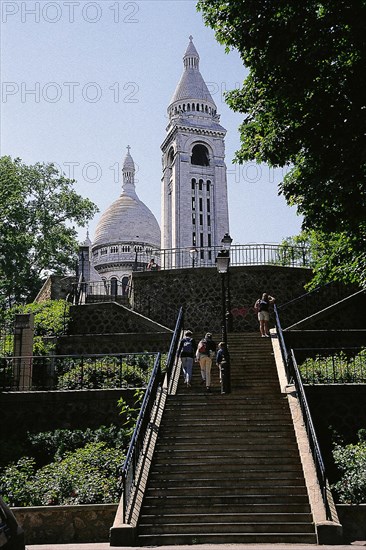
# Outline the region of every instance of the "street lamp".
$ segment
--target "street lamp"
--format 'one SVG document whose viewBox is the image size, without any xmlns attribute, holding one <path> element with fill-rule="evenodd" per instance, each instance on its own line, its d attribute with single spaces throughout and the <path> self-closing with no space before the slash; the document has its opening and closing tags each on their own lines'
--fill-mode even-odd
<svg viewBox="0 0 366 550">
<path fill-rule="evenodd" d="M 195 261 L 197 257 L 198 251 L 195 247 L 192 247 L 189 251 L 190 256 L 192 260 L 192 268 L 196 267 L 195 266 Z"/>
<path fill-rule="evenodd" d="M 224 359 L 221 364 L 221 393 L 231 393 L 230 361 L 230 357 L 227 344 L 227 334 L 228 330 L 231 330 L 230 315 L 231 317 L 230 306 L 229 281 L 228 277 L 230 260 L 230 247 L 232 240 L 229 234 L 227 232 L 221 242 L 222 244 L 222 250 L 218 252 L 216 259 L 217 270 L 221 276 L 222 296 L 222 340 L 224 343 Z M 226 299 L 226 278 L 227 282 L 228 295 Z"/>
<path fill-rule="evenodd" d="M 232 332 L 233 328 L 233 317 L 231 311 L 231 304 L 230 281 L 230 274 L 229 270 L 230 258 L 230 251 L 232 240 L 233 240 L 227 232 L 223 238 L 221 242 L 223 251 L 224 250 L 227 252 L 229 257 L 229 262 L 227 268 L 227 283 L 226 306 L 226 327 L 228 332 Z"/>
</svg>

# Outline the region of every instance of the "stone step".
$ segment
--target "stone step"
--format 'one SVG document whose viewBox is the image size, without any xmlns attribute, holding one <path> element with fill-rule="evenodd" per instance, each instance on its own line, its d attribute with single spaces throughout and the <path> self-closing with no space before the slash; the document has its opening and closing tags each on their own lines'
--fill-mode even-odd
<svg viewBox="0 0 366 550">
<path fill-rule="evenodd" d="M 244 460 L 248 463 L 249 457 L 253 459 L 263 457 L 268 457 L 274 460 L 279 457 L 283 458 L 285 454 L 289 458 L 294 459 L 298 457 L 298 452 L 296 444 L 286 448 L 286 454 L 283 447 L 277 445 L 269 446 L 264 443 L 260 443 L 254 446 L 249 444 L 244 444 L 239 447 L 232 444 L 223 449 L 220 444 L 216 447 L 212 446 L 206 448 L 207 460 L 213 460 L 220 461 L 220 464 L 228 464 L 234 467 L 244 464 Z M 177 462 L 184 460 L 191 464 L 197 460 L 200 465 L 201 449 L 198 450 L 194 444 L 189 447 L 180 445 L 173 445 L 158 448 L 153 459 L 160 463 L 171 463 L 172 466 Z M 295 462 L 294 467 L 299 468 L 300 464 Z"/>
<path fill-rule="evenodd" d="M 237 479 L 235 485 L 234 487 L 232 482 L 227 486 L 220 486 L 220 493 L 223 495 L 242 495 L 244 490 L 246 494 L 259 495 L 263 497 L 267 495 L 287 495 L 289 500 L 292 494 L 307 496 L 306 487 L 303 485 L 259 486 L 254 483 L 253 484 L 245 483 L 239 484 Z M 171 495 L 183 497 L 194 495 L 200 495 L 208 497 L 214 496 L 218 490 L 218 486 L 202 486 L 198 485 L 185 487 L 171 487 L 171 486 L 160 488 L 150 487 L 149 483 L 147 490 L 146 495 L 159 497 Z"/>
<path fill-rule="evenodd" d="M 239 523 L 248 524 L 253 523 L 270 524 L 275 523 L 282 524 L 286 522 L 293 524 L 298 524 L 306 522 L 311 523 L 312 519 L 311 514 L 299 512 L 287 512 L 277 513 L 273 511 L 267 513 L 253 512 L 241 512 L 236 513 L 230 512 L 220 513 L 214 512 L 210 514 L 204 513 L 195 510 L 190 513 L 170 513 L 157 515 L 153 514 L 145 514 L 140 517 L 139 526 L 146 525 L 160 525 L 165 524 L 169 525 L 174 524 L 211 524 L 213 523 L 218 525 L 231 523 L 235 524 Z"/>
<path fill-rule="evenodd" d="M 206 532 L 208 533 L 182 534 L 181 533 L 162 535 L 138 535 L 138 544 L 141 546 L 164 546 L 181 545 L 204 544 L 316 544 L 316 538 L 315 533 L 305 533 L 301 532 L 293 533 L 289 533 L 285 532 L 281 533 L 240 533 L 223 533 L 225 534 Z"/>
<path fill-rule="evenodd" d="M 189 501 L 171 498 L 167 500 L 167 505 L 165 506 L 157 499 L 149 498 L 145 508 L 146 515 L 150 515 L 163 518 L 165 514 L 187 514 L 191 513 L 193 504 L 195 513 L 200 514 L 205 513 L 207 509 L 213 514 L 220 514 L 220 515 L 233 513 L 261 514 L 275 514 L 279 513 L 296 514 L 309 514 L 311 519 L 310 511 L 311 512 L 309 504 L 305 500 L 302 496 L 303 503 L 255 503 L 244 504 L 241 502 L 232 502 L 231 499 L 227 502 L 214 503 L 210 502 L 205 504 L 196 499 L 194 503 Z"/>
<path fill-rule="evenodd" d="M 172 410 L 165 420 L 164 426 L 169 426 L 177 424 L 181 424 L 186 427 L 192 424 L 199 424 L 202 426 L 208 424 L 220 426 L 223 421 L 226 422 L 235 423 L 240 426 L 243 423 L 252 423 L 256 421 L 260 418 L 262 423 L 273 421 L 275 426 L 284 421 L 287 425 L 291 420 L 291 414 L 287 411 L 273 411 L 272 414 L 269 410 L 255 412 L 250 410 L 245 411 L 238 409 L 230 413 L 228 412 L 216 411 L 207 410 L 205 406 L 198 413 L 197 409 L 188 409 L 185 407 L 180 409 Z"/>
<path fill-rule="evenodd" d="M 245 491 L 252 490 L 261 490 L 265 488 L 275 489 L 277 486 L 285 484 L 287 486 L 303 487 L 304 481 L 302 476 L 287 476 L 283 478 L 272 476 L 272 477 L 260 475 L 249 477 L 241 475 L 238 477 L 237 472 L 222 471 L 220 467 L 220 477 L 214 474 L 210 475 L 202 473 L 202 476 L 191 476 L 187 479 L 181 479 L 169 474 L 165 479 L 163 476 L 152 475 L 149 481 L 149 487 L 151 490 L 156 489 L 169 488 L 171 484 L 175 484 L 173 490 L 188 489 L 190 490 L 193 483 L 195 487 L 199 487 L 203 489 L 207 487 L 221 489 L 228 486 L 230 488 L 235 481 L 235 487 L 245 489 Z"/>
<path fill-rule="evenodd" d="M 228 494 L 217 493 L 213 495 L 205 495 L 189 494 L 182 500 L 179 495 L 169 494 L 160 497 L 145 495 L 143 505 L 147 508 L 156 507 L 160 509 L 164 508 L 169 511 L 174 508 L 183 506 L 188 508 L 203 507 L 210 509 L 216 506 L 224 506 L 225 508 L 231 506 L 273 506 L 278 507 L 277 511 L 283 510 L 283 506 L 293 505 L 310 507 L 307 494 L 294 492 L 291 493 L 291 498 L 286 494 Z"/>
<path fill-rule="evenodd" d="M 246 429 L 253 426 L 253 418 L 233 418 L 229 415 L 226 419 L 209 417 L 205 419 L 204 426 L 205 434 L 209 431 L 217 431 L 224 426 L 225 432 L 232 431 L 236 432 L 241 431 L 243 427 Z M 173 431 L 177 433 L 180 431 L 187 431 L 190 433 L 198 431 L 202 433 L 203 421 L 202 423 L 202 418 L 193 417 L 188 422 L 187 419 L 181 419 L 180 415 L 170 419 L 164 424 L 160 431 L 161 435 Z M 270 418 L 265 419 L 261 418 L 261 420 L 256 422 L 256 428 L 261 428 L 266 427 L 276 431 L 283 431 L 287 427 L 293 428 L 289 418 L 285 420 L 280 418 L 275 418 L 271 420 Z M 240 423 L 238 427 L 238 422 Z"/>
<path fill-rule="evenodd" d="M 285 519 L 282 521 L 262 521 L 255 519 L 251 520 L 250 517 L 248 522 L 240 521 L 224 521 L 224 519 L 214 518 L 210 521 L 204 522 L 194 521 L 194 515 L 185 523 L 181 521 L 174 523 L 152 523 L 139 522 L 139 535 L 169 534 L 173 534 L 177 533 L 181 534 L 212 533 L 259 533 L 303 533 L 314 534 L 314 526 L 306 521 L 288 521 Z"/>
<path fill-rule="evenodd" d="M 219 415 L 223 413 L 230 414 L 237 412 L 244 414 L 257 412 L 258 416 L 263 413 L 279 413 L 283 412 L 289 415 L 289 410 L 285 402 L 281 399 L 266 400 L 256 396 L 248 397 L 238 400 L 229 399 L 233 395 L 225 396 L 220 396 L 213 394 L 206 394 L 202 397 L 192 393 L 178 394 L 176 403 L 168 402 L 164 415 L 164 418 L 169 416 L 170 411 L 180 411 L 183 413 L 188 411 L 205 412 L 208 414 L 214 414 Z"/>
<path fill-rule="evenodd" d="M 150 475 L 152 480 L 155 482 L 160 480 L 164 481 L 168 480 L 173 483 L 177 483 L 181 481 L 191 483 L 205 479 L 206 480 L 217 479 L 217 466 L 215 470 L 215 465 L 211 468 L 205 470 L 202 465 L 186 464 L 183 469 L 181 464 L 177 463 L 169 467 L 169 465 L 154 465 Z M 269 481 L 281 480 L 281 482 L 292 481 L 303 482 L 303 477 L 301 469 L 283 471 L 272 468 L 260 469 L 249 469 L 245 468 L 241 465 L 229 465 L 224 471 L 220 463 L 220 477 L 224 474 L 226 479 L 236 479 L 239 474 L 241 479 L 250 480 L 258 480 L 265 479 Z M 190 472 L 187 476 L 187 471 Z"/>
</svg>

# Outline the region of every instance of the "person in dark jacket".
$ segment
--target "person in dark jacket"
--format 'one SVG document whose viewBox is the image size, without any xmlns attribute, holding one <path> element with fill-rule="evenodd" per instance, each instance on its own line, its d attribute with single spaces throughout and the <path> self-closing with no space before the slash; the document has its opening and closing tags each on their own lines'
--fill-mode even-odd
<svg viewBox="0 0 366 550">
<path fill-rule="evenodd" d="M 191 387 L 192 375 L 195 352 L 197 346 L 196 343 L 192 337 L 192 333 L 190 330 L 186 330 L 184 336 L 181 340 L 179 344 L 177 353 L 181 361 L 181 365 L 184 377 L 184 381 L 187 387 Z"/>
<path fill-rule="evenodd" d="M 254 308 L 258 314 L 258 318 L 260 327 L 260 332 L 262 337 L 270 337 L 269 330 L 269 306 L 275 302 L 275 298 L 274 298 L 266 293 L 263 293 L 262 297 L 258 299 L 255 303 Z"/>
<path fill-rule="evenodd" d="M 219 377 L 221 383 L 221 363 L 228 360 L 228 351 L 225 342 L 220 342 L 218 346 L 218 350 L 216 356 L 216 365 L 218 366 L 219 372 Z"/>
</svg>

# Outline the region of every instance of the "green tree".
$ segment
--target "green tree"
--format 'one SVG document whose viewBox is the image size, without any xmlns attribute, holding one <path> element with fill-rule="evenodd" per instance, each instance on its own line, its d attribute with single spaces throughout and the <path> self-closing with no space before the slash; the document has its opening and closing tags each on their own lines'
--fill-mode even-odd
<svg viewBox="0 0 366 550">
<path fill-rule="evenodd" d="M 235 157 L 238 163 L 250 160 L 265 162 L 274 167 L 289 165 L 291 169 L 279 187 L 289 204 L 297 206 L 298 211 L 304 218 L 303 228 L 318 230 L 323 241 L 331 234 L 336 242 L 332 253 L 340 248 L 350 260 L 348 272 L 361 283 L 366 283 L 366 266 L 360 262 L 366 250 L 366 98 L 360 85 L 366 78 L 366 43 L 364 36 L 366 17 L 366 4 L 364 0 L 310 0 L 303 2 L 299 0 L 276 1 L 260 0 L 200 0 L 198 4 L 206 23 L 214 29 L 218 40 L 228 48 L 236 48 L 249 72 L 241 88 L 229 92 L 226 99 L 232 109 L 246 115 L 240 128 L 241 146 Z"/>
<path fill-rule="evenodd" d="M 366 256 L 362 248 L 358 246 L 356 235 L 351 236 L 344 233 L 328 233 L 320 231 L 308 230 L 300 233 L 299 235 L 285 239 L 281 242 L 281 256 L 286 258 L 289 252 L 293 250 L 293 247 L 306 247 L 309 251 L 309 255 L 311 259 L 309 266 L 313 269 L 314 275 L 311 281 L 305 286 L 309 291 L 332 281 L 340 281 L 357 284 L 366 285 Z"/>
<path fill-rule="evenodd" d="M 21 302 L 33 299 L 39 289 L 47 273 L 63 273 L 74 265 L 77 246 L 77 233 L 75 226 L 85 226 L 97 211 L 96 206 L 89 200 L 78 195 L 73 188 L 74 180 L 68 179 L 58 172 L 54 165 L 37 163 L 31 166 L 24 165 L 20 159 L 13 159 L 7 156 L 0 158 L 0 192 L 2 199 L 0 205 L 0 233 L 2 237 L 0 241 L 0 293 L 3 303 Z"/>
</svg>

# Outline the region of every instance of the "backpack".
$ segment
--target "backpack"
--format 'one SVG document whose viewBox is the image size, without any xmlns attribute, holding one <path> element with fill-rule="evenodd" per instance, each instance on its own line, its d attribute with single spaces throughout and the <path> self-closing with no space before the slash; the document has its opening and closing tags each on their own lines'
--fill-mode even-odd
<svg viewBox="0 0 366 550">
<path fill-rule="evenodd" d="M 192 340 L 191 338 L 187 338 L 183 340 L 183 344 L 181 352 L 182 353 L 189 355 L 193 355 L 194 354 L 193 343 L 192 345 Z"/>
<path fill-rule="evenodd" d="M 207 341 L 205 340 L 201 340 L 199 343 L 198 348 L 198 352 L 203 354 L 207 353 Z"/>
</svg>

